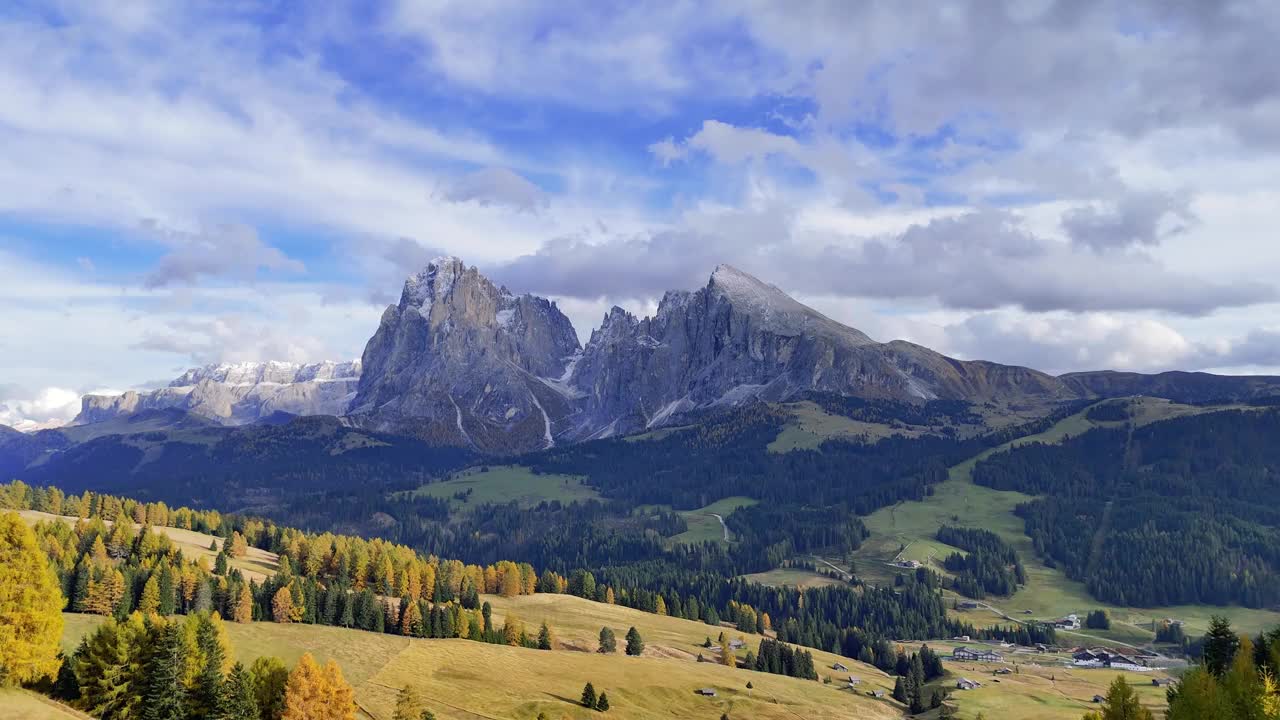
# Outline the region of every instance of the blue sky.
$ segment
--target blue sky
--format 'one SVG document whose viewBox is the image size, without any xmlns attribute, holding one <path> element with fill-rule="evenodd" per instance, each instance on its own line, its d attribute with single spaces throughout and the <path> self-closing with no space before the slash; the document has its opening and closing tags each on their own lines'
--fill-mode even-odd
<svg viewBox="0 0 1280 720">
<path fill-rule="evenodd" d="M 905 14 L 897 2 L 607 2 L 52 2 L 10 2 L 0 9 L 0 383 L 0 423 L 28 426 L 67 419 L 84 391 L 148 387 L 198 363 L 265 359 L 310 360 L 356 358 L 405 276 L 437 253 L 455 254 L 511 287 L 556 298 L 584 337 L 612 303 L 650 312 L 665 289 L 697 287 L 721 261 L 739 265 L 878 339 L 906 338 L 954 355 L 1030 365 L 1055 372 L 1098 367 L 1280 372 L 1279 242 L 1280 148 L 1279 11 L 1267 1 L 1195 4 L 1072 2 L 938 3 Z"/>
</svg>

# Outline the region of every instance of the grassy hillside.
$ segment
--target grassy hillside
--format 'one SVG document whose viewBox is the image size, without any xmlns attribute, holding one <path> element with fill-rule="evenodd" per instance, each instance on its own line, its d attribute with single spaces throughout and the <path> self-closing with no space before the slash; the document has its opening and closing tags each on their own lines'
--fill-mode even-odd
<svg viewBox="0 0 1280 720">
<path fill-rule="evenodd" d="M 86 715 L 38 694 L 14 688 L 0 688 L 0 720 L 91 720 L 90 716 Z"/>
<path fill-rule="evenodd" d="M 861 421 L 828 412 L 815 403 L 807 401 L 787 404 L 780 406 L 792 415 L 793 419 L 786 424 L 775 440 L 768 445 L 769 452 L 788 452 L 799 449 L 815 449 L 828 439 L 865 439 L 870 442 L 894 435 L 906 437 L 918 437 L 928 431 L 928 428 L 905 425 L 895 428 L 885 424 Z"/>
<path fill-rule="evenodd" d="M 577 477 L 553 474 L 536 474 L 521 466 L 487 466 L 482 468 L 473 468 L 454 474 L 447 480 L 420 486 L 414 494 L 452 500 L 455 508 L 464 509 L 485 503 L 505 503 L 515 501 L 524 507 L 532 507 L 545 500 L 556 500 L 566 503 L 600 498 L 599 494 Z"/>
<path fill-rule="evenodd" d="M 769 719 L 806 718 L 817 720 L 897 718 L 902 714 L 898 704 L 815 682 L 696 662 L 697 645 L 718 631 L 706 625 L 558 595 L 509 598 L 487 597 L 500 620 L 514 612 L 532 629 L 545 620 L 555 629 L 560 649 L 550 652 L 456 640 L 411 639 L 324 626 L 228 623 L 226 627 L 238 661 L 247 662 L 264 653 L 279 656 L 288 664 L 309 651 L 322 662 L 334 657 L 355 689 L 359 706 L 377 720 L 390 720 L 397 690 L 407 684 L 414 686 L 441 720 L 485 718 L 533 719 L 542 711 L 552 718 L 600 718 L 575 704 L 586 681 L 610 695 L 610 718 L 718 718 L 727 711 L 733 717 Z M 614 628 L 620 640 L 630 626 L 636 626 L 647 641 L 645 656 L 638 658 L 593 653 L 598 632 L 604 624 Z M 69 649 L 102 618 L 68 614 L 63 645 Z M 867 687 L 892 688 L 892 681 L 878 670 L 843 659 Z M 837 656 L 815 652 L 820 674 L 826 675 Z M 694 691 L 705 686 L 717 689 L 717 698 L 700 697 Z M 742 634 L 754 650 L 760 638 Z M 741 635 L 725 629 L 730 638 Z"/>
<path fill-rule="evenodd" d="M 1033 496 L 974 485 L 971 472 L 979 459 L 1030 442 L 1056 443 L 1100 425 L 1085 418 L 1087 410 L 1066 418 L 1046 431 L 989 450 L 950 469 L 948 481 L 935 486 L 933 494 L 921 502 L 906 502 L 882 509 L 863 519 L 871 536 L 855 554 L 861 576 L 885 583 L 897 571 L 887 564 L 895 559 L 912 560 L 928 564 L 956 550 L 933 539 L 937 529 L 945 523 L 981 528 L 995 532 L 1018 551 L 1028 575 L 1028 584 L 1009 598 L 988 598 L 987 602 L 1001 612 L 978 611 L 965 614 L 966 619 L 981 625 L 1009 622 L 1001 613 L 1018 620 L 1050 619 L 1103 607 L 1111 611 L 1115 623 L 1110 631 L 1074 635 L 1074 641 L 1087 644 L 1090 635 L 1123 643 L 1142 644 L 1152 641 L 1151 621 L 1170 617 L 1185 621 L 1189 635 L 1204 632 L 1212 614 L 1226 614 L 1238 630 L 1254 633 L 1280 624 L 1280 612 L 1233 607 L 1191 606 L 1134 609 L 1107 605 L 1090 597 L 1083 583 L 1069 580 L 1060 570 L 1048 567 L 1036 555 L 1030 539 L 1025 534 L 1023 521 L 1012 513 L 1015 507 Z M 1134 419 L 1142 424 L 1181 416 L 1231 408 L 1188 406 L 1144 397 L 1133 402 Z M 1063 642 L 1073 642 L 1072 634 L 1061 633 Z"/>
<path fill-rule="evenodd" d="M 214 542 L 220 548 L 223 540 L 210 535 L 179 528 L 156 526 L 152 530 L 167 536 L 182 549 L 185 556 L 193 559 L 201 557 L 207 558 L 211 566 L 218 552 L 209 549 Z M 256 548 L 250 547 L 245 557 L 231 559 L 231 565 L 241 570 L 247 579 L 260 582 L 277 570 L 279 558 L 276 554 Z M 31 525 L 42 520 L 58 520 L 72 524 L 80 520 L 76 517 L 62 516 L 31 510 L 25 510 L 18 513 Z M 141 528 L 135 522 L 135 528 Z"/>
</svg>

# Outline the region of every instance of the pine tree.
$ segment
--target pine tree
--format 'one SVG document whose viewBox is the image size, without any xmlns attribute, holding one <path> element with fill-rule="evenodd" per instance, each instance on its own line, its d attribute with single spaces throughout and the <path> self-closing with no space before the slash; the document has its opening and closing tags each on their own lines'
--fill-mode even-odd
<svg viewBox="0 0 1280 720">
<path fill-rule="evenodd" d="M 553 640 L 551 632 L 545 621 L 541 625 L 539 632 L 537 645 L 538 649 L 547 650 L 551 650 L 553 646 Z"/>
<path fill-rule="evenodd" d="M 228 674 L 225 683 L 225 700 L 223 720 L 260 720 L 260 714 L 257 702 L 253 678 L 241 663 L 236 662 Z"/>
<path fill-rule="evenodd" d="M 607 712 L 610 708 L 610 706 L 607 693 L 601 692 L 595 704 L 595 710 L 602 712 Z"/>
<path fill-rule="evenodd" d="M 59 668 L 58 649 L 63 628 L 62 610 L 65 604 L 59 589 L 59 583 L 38 543 L 34 532 L 15 512 L 0 513 L 0 686 L 13 683 L 27 683 L 56 674 Z"/>
<path fill-rule="evenodd" d="M 599 635 L 598 652 L 602 653 L 611 654 L 616 652 L 616 638 L 613 630 L 608 627 L 602 627 Z"/>
<path fill-rule="evenodd" d="M 904 704 L 909 702 L 909 699 L 907 695 L 904 682 L 902 677 L 898 676 L 895 680 L 895 684 L 892 693 L 892 697 L 896 700 Z"/>
<path fill-rule="evenodd" d="M 626 644 L 625 653 L 629 656 L 639 656 L 643 653 L 645 645 L 643 640 L 637 629 L 633 626 L 629 630 L 626 636 Z"/>
<path fill-rule="evenodd" d="M 145 684 L 142 720 L 184 720 L 188 713 L 188 703 L 186 687 L 184 680 L 188 663 L 187 649 L 181 627 L 177 622 L 169 621 L 156 629 L 157 641 L 154 651 L 144 667 Z"/>
<path fill-rule="evenodd" d="M 581 697 L 581 704 L 585 707 L 594 709 L 597 698 L 595 690 L 592 684 L 589 681 L 584 687 Z"/>
<path fill-rule="evenodd" d="M 1211 619 L 1210 628 L 1204 639 L 1203 662 L 1207 670 L 1216 677 L 1222 677 L 1230 666 L 1240 643 L 1239 637 L 1232 631 L 1229 620 L 1224 617 L 1215 615 Z"/>
</svg>

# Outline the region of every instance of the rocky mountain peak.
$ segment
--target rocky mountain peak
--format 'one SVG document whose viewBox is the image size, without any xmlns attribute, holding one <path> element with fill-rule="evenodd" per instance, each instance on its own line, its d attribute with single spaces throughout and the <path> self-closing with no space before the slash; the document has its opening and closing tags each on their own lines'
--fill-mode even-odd
<svg viewBox="0 0 1280 720">
<path fill-rule="evenodd" d="M 517 295 L 497 286 L 477 270 L 454 257 L 438 258 L 407 279 L 398 305 L 389 306 L 363 354 L 364 373 L 350 411 L 355 420 L 372 427 L 411 434 L 435 441 L 498 451 L 534 449 L 550 442 L 554 421 L 566 412 L 562 393 L 546 385 L 545 378 L 561 379 L 580 347 L 573 327 L 552 301 L 529 294 Z"/>
</svg>

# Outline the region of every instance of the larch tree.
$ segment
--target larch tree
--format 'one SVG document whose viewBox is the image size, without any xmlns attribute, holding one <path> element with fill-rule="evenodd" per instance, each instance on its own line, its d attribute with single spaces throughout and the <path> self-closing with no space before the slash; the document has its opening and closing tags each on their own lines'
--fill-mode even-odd
<svg viewBox="0 0 1280 720">
<path fill-rule="evenodd" d="M 287 585 L 279 588 L 274 595 L 272 599 L 272 616 L 274 621 L 278 623 L 289 623 L 294 622 L 296 612 L 290 587 Z"/>
<path fill-rule="evenodd" d="M 1110 686 L 1101 711 L 1086 713 L 1084 720 L 1154 720 L 1153 714 L 1141 705 L 1140 701 L 1132 686 L 1127 683 L 1123 676 L 1117 676 Z"/>
<path fill-rule="evenodd" d="M 346 681 L 337 662 L 331 659 L 326 664 L 323 672 L 325 693 L 325 700 L 329 713 L 326 720 L 354 720 L 356 708 L 353 689 Z"/>
<path fill-rule="evenodd" d="M 284 710 L 285 699 L 290 673 L 278 657 L 259 657 L 253 663 L 250 670 L 256 703 L 259 709 L 261 720 L 281 720 Z"/>
<path fill-rule="evenodd" d="M 421 698 L 410 686 L 406 685 L 399 691 L 393 716 L 393 720 L 420 720 L 422 708 Z"/>
<path fill-rule="evenodd" d="M 0 515 L 0 685 L 24 683 L 55 675 L 60 665 L 58 650 L 63 628 L 62 610 L 64 603 L 57 579 L 39 547 L 34 533 L 17 513 L 7 512 Z"/>
</svg>

